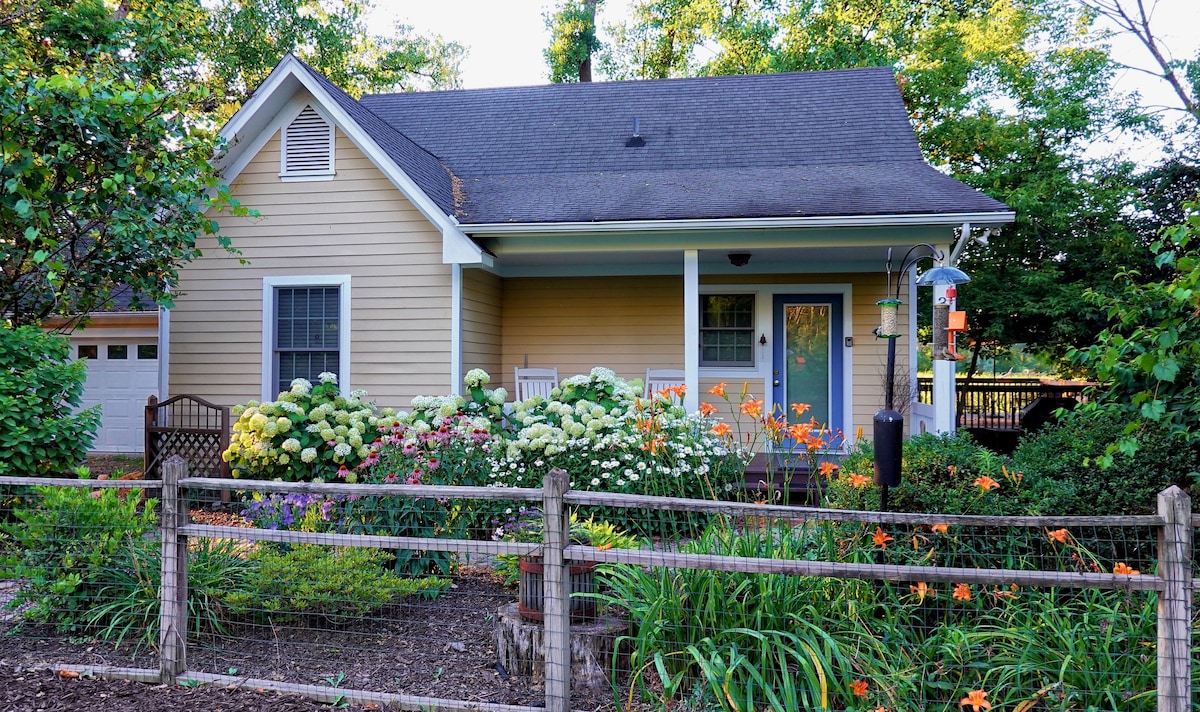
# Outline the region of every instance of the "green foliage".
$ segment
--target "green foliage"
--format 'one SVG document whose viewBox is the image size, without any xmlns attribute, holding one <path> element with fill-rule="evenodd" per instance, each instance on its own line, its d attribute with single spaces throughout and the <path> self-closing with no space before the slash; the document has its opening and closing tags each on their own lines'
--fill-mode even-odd
<svg viewBox="0 0 1200 712">
<path fill-rule="evenodd" d="M 105 584 L 96 591 L 91 605 L 83 619 L 97 636 L 116 645 L 131 637 L 141 646 L 157 646 L 160 613 L 161 549 L 158 541 L 143 538 L 125 541 L 105 573 Z M 231 619 L 245 611 L 231 610 L 225 601 L 248 588 L 257 570 L 239 549 L 243 544 L 230 540 L 199 539 L 188 547 L 187 617 L 189 632 L 195 636 L 226 633 Z"/>
<path fill-rule="evenodd" d="M 571 544 L 590 546 L 602 549 L 639 549 L 643 543 L 640 539 L 628 534 L 612 523 L 597 519 L 594 515 L 584 519 L 574 512 L 569 517 L 569 535 Z M 527 510 L 522 506 L 520 516 L 512 518 L 496 529 L 493 538 L 501 541 L 539 543 L 544 541 L 544 514 L 536 509 Z M 498 555 L 495 567 L 496 574 L 502 576 L 506 585 L 515 584 L 519 578 L 518 555 Z"/>
<path fill-rule="evenodd" d="M 0 475 L 55 475 L 67 472 L 82 462 L 93 440 L 101 416 L 97 407 L 75 412 L 80 404 L 86 375 L 86 361 L 70 362 L 68 340 L 44 332 L 35 326 L 13 328 L 0 324 L 0 451 L 6 453 L 0 459 Z"/>
<path fill-rule="evenodd" d="M 91 312 L 110 308 L 116 296 L 128 290 L 135 306 L 172 303 L 170 293 L 178 284 L 178 266 L 198 257 L 197 236 L 216 233 L 217 224 L 209 210 L 247 214 L 220 184 L 211 160 L 219 147 L 215 130 L 193 118 L 205 95 L 187 80 L 196 69 L 192 40 L 203 11 L 198 2 L 129 2 L 126 13 L 112 14 L 103 0 L 30 0 L 24 12 L 0 13 L 0 116 L 5 117 L 0 150 L 0 310 L 14 325 L 40 324 L 49 317 L 64 317 L 67 325 Z M 228 249 L 229 239 L 217 238 Z"/>
<path fill-rule="evenodd" d="M 1100 464 L 1111 467 L 1116 453 L 1134 454 L 1139 448 L 1138 432 L 1157 425 L 1165 438 L 1184 447 L 1200 448 L 1200 249 L 1200 203 L 1186 203 L 1183 223 L 1165 230 L 1152 246 L 1156 268 L 1168 270 L 1168 278 L 1141 284 L 1136 270 L 1124 270 L 1115 277 L 1126 286 L 1113 296 L 1094 290 L 1088 292 L 1089 301 L 1104 311 L 1111 322 L 1089 347 L 1072 351 L 1071 359 L 1101 383 L 1079 410 L 1084 414 L 1105 413 L 1128 422 L 1122 436 L 1108 446 Z"/>
<path fill-rule="evenodd" d="M 372 3 L 356 0 L 268 0 L 264 1 L 220 0 L 208 4 L 207 30 L 201 38 L 200 51 L 212 68 L 209 80 L 219 120 L 227 119 L 264 79 L 287 52 L 296 55 L 352 95 L 430 88 L 458 88 L 460 81 L 459 66 L 466 53 L 465 47 L 437 36 L 416 34 L 410 26 L 397 23 L 388 34 L 380 33 L 366 21 Z"/>
<path fill-rule="evenodd" d="M 19 561 L 3 576 L 26 579 L 30 585 L 18 594 L 18 602 L 31 602 L 35 606 L 25 615 L 28 620 L 53 624 L 62 631 L 75 632 L 87 629 L 89 608 L 107 584 L 116 558 L 143 537 L 155 533 L 155 500 L 140 502 L 140 490 L 129 490 L 125 497 L 112 487 L 93 492 L 86 488 L 36 487 L 30 495 L 21 497 L 13 510 L 13 521 L 0 526 L 19 552 Z"/>
<path fill-rule="evenodd" d="M 1100 468 L 1099 461 L 1105 456 L 1108 446 L 1123 438 L 1124 423 L 1102 414 L 1086 415 L 1081 413 L 1071 415 L 1062 422 L 1023 440 L 1014 453 L 1014 465 L 1028 476 L 1033 473 L 1046 482 L 1051 499 L 1045 506 L 1048 513 L 1071 515 L 1095 515 L 1142 514 L 1156 511 L 1157 494 L 1173 484 L 1185 488 L 1200 469 L 1200 458 L 1196 450 L 1177 447 L 1161 427 L 1148 427 L 1135 433 L 1136 453 L 1131 456 L 1119 451 L 1113 452 L 1112 467 Z"/>
<path fill-rule="evenodd" d="M 314 385 L 304 379 L 295 379 L 289 391 L 280 393 L 277 400 L 260 404 L 254 401 L 234 408 L 235 420 L 230 446 L 221 456 L 231 464 L 233 476 L 254 479 L 277 479 L 287 481 L 322 481 L 340 477 L 351 483 L 358 481 L 355 469 L 371 452 L 371 445 L 377 438 L 379 428 L 394 423 L 394 412 L 389 409 L 378 412 L 373 403 L 363 401 L 366 391 L 356 391 L 346 396 L 340 395 L 335 374 L 322 373 L 320 383 Z"/>
<path fill-rule="evenodd" d="M 550 46 L 543 52 L 550 69 L 550 81 L 554 83 L 591 81 L 591 58 L 602 46 L 596 34 L 596 6 L 603 0 L 564 0 L 553 14 L 546 14 L 545 20 L 551 36 Z"/>
<path fill-rule="evenodd" d="M 256 569 L 245 590 L 231 593 L 224 597 L 225 604 L 240 610 L 252 611 L 255 616 L 277 622 L 312 618 L 337 622 L 344 622 L 407 596 L 435 598 L 449 586 L 449 580 L 432 577 L 411 579 L 401 577 L 385 566 L 390 564 L 390 553 L 374 549 L 309 545 L 295 545 L 282 549 L 265 545 L 249 555 Z"/>
</svg>

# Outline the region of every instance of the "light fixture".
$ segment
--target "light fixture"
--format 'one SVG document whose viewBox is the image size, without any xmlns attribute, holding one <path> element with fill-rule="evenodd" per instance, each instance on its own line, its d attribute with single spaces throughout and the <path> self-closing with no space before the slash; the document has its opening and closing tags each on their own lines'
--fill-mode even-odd
<svg viewBox="0 0 1200 712">
<path fill-rule="evenodd" d="M 732 266 L 737 267 L 742 267 L 748 264 L 751 257 L 751 253 L 745 253 L 740 252 L 736 253 L 729 253 L 728 258 Z"/>
</svg>

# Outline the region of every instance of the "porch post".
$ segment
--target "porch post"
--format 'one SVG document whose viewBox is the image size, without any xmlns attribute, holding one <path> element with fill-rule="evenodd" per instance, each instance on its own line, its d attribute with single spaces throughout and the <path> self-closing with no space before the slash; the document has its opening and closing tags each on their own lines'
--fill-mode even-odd
<svg viewBox="0 0 1200 712">
<path fill-rule="evenodd" d="M 699 407 L 699 318 L 698 263 L 698 249 L 684 250 L 683 278 L 684 286 L 684 363 L 686 392 L 684 398 L 684 406 L 687 413 L 695 412 Z"/>
</svg>

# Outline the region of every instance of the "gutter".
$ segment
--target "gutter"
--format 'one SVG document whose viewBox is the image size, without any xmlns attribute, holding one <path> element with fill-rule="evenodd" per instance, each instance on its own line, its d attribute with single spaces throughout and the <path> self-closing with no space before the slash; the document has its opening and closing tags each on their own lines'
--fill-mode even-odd
<svg viewBox="0 0 1200 712">
<path fill-rule="evenodd" d="M 741 229 L 859 227 L 958 226 L 967 223 L 981 227 L 995 227 L 1015 221 L 1015 211 L 974 213 L 856 216 L 829 216 L 655 220 L 642 220 L 579 222 L 499 223 L 459 224 L 459 229 L 469 235 L 552 233 L 642 232 Z"/>
</svg>

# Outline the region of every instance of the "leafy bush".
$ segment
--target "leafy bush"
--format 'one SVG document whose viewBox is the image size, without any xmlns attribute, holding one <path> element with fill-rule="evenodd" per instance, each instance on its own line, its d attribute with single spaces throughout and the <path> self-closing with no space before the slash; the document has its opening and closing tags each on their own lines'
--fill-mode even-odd
<svg viewBox="0 0 1200 712">
<path fill-rule="evenodd" d="M 325 481 L 340 476 L 350 482 L 356 481 L 355 467 L 371 453 L 371 445 L 377 438 L 377 427 L 394 422 L 394 412 L 388 409 L 378 412 L 373 404 L 363 401 L 365 391 L 355 391 L 346 396 L 340 395 L 334 373 L 323 373 L 319 384 L 313 385 L 305 379 L 296 379 L 288 392 L 280 393 L 277 400 L 260 404 L 254 401 L 233 409 L 238 418 L 233 427 L 230 446 L 223 454 L 223 459 L 231 464 L 233 477 L 295 481 Z"/>
<path fill-rule="evenodd" d="M 639 549 L 642 543 L 639 539 L 626 533 L 616 526 L 606 521 L 598 520 L 593 516 L 583 520 L 577 513 L 571 513 L 569 521 L 569 535 L 571 544 L 590 546 L 602 549 Z M 492 537 L 497 540 L 515 542 L 542 543 L 544 535 L 544 515 L 540 510 L 522 508 L 518 516 L 512 518 L 503 526 L 497 528 Z M 494 572 L 503 577 L 506 585 L 515 584 L 519 579 L 518 555 L 498 555 Z"/>
<path fill-rule="evenodd" d="M 1125 435 L 1124 424 L 1111 416 L 1081 413 L 1070 416 L 1060 423 L 1022 440 L 1014 454 L 1014 462 L 1027 476 L 1034 474 L 1046 481 L 1051 500 L 1047 505 L 1048 513 L 1075 515 L 1141 514 L 1156 511 L 1157 493 L 1174 484 L 1186 489 L 1200 468 L 1197 452 L 1170 439 L 1162 427 L 1149 426 L 1131 435 L 1137 444 L 1135 455 L 1128 455 L 1121 451 L 1113 452 L 1111 467 L 1101 468 L 1099 462 L 1111 444 Z"/>
<path fill-rule="evenodd" d="M 108 583 L 115 561 L 121 553 L 155 531 L 155 499 L 140 503 L 140 490 L 133 489 L 123 498 L 116 489 L 104 489 L 93 492 L 87 488 L 35 487 L 31 495 L 21 498 L 13 511 L 14 521 L 1 526 L 19 552 L 17 564 L 4 575 L 26 579 L 30 585 L 18 594 L 18 602 L 32 602 L 35 606 L 25 615 L 28 620 L 55 624 L 60 630 L 73 632 L 87 628 L 86 613 Z"/>
<path fill-rule="evenodd" d="M 69 343 L 65 338 L 45 333 L 34 325 L 13 329 L 0 323 L 0 453 L 0 476 L 17 475 L 55 475 L 69 471 L 82 462 L 91 445 L 100 422 L 100 410 L 95 407 L 75 412 L 80 403 L 86 378 L 86 360 L 69 362 Z"/>
<path fill-rule="evenodd" d="M 245 590 L 228 594 L 223 598 L 226 604 L 237 609 L 250 611 L 257 617 L 277 622 L 295 620 L 307 617 L 338 621 L 354 618 L 406 596 L 437 597 L 449 586 L 449 581 L 441 578 L 403 578 L 390 569 L 390 554 L 377 549 L 332 547 L 313 545 L 294 545 L 286 548 L 263 546 L 249 555 L 255 571 Z"/>
</svg>

